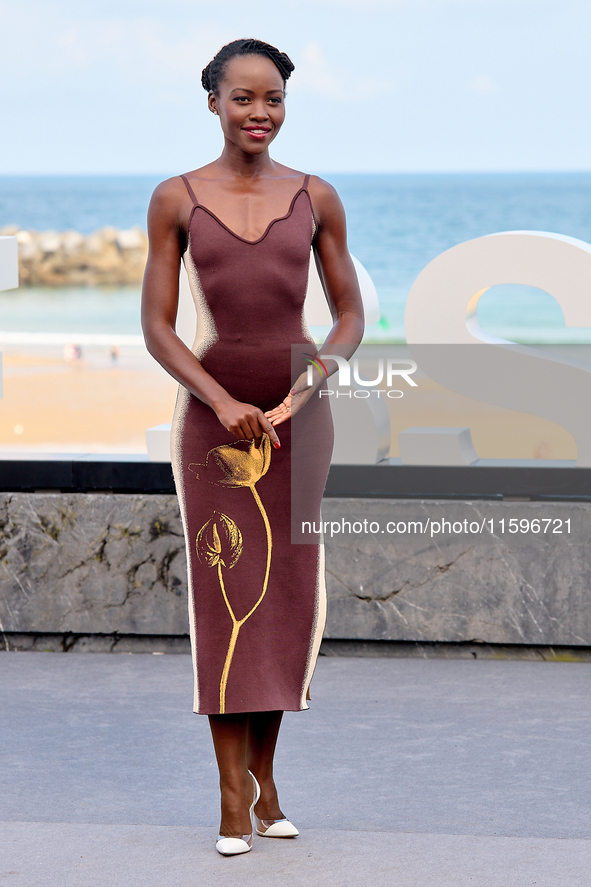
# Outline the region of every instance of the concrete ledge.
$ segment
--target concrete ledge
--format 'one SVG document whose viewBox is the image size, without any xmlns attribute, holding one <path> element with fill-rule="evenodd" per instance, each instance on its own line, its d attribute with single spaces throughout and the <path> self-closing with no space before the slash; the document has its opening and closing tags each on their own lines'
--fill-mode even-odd
<svg viewBox="0 0 591 887">
<path fill-rule="evenodd" d="M 551 662 L 591 662 L 591 647 L 574 647 L 492 644 L 471 642 L 457 643 L 379 641 L 362 641 L 323 639 L 320 650 L 320 655 L 330 657 L 446 659 L 483 660 L 521 660 Z"/>
<path fill-rule="evenodd" d="M 185 545 L 176 495 L 22 493 L 0 493 L 0 626 L 5 632 L 38 633 L 182 635 L 188 633 Z"/>
<path fill-rule="evenodd" d="M 591 647 L 573 647 L 488 644 L 472 642 L 456 643 L 385 641 L 333 639 L 325 639 L 321 643 L 319 655 L 324 657 L 375 658 L 493 660 L 521 660 L 547 662 L 591 662 Z M 40 652 L 150 654 L 156 655 L 171 654 L 189 655 L 191 651 L 189 635 L 174 636 L 58 633 L 47 634 L 0 632 L 0 652 Z"/>
<path fill-rule="evenodd" d="M 0 652 L 54 652 L 77 653 L 115 653 L 130 654 L 151 653 L 155 655 L 165 654 L 189 654 L 191 650 L 189 635 L 121 635 L 117 633 L 103 634 L 51 633 L 42 634 L 33 632 L 22 633 L 12 632 L 0 632 Z"/>
<path fill-rule="evenodd" d="M 507 536 L 481 544 L 468 535 L 452 540 L 383 536 L 381 544 L 362 540 L 325 546 L 329 607 L 325 636 L 328 640 L 466 644 L 591 647 L 591 552 L 585 532 L 576 537 L 538 537 L 529 541 Z M 147 651 L 162 652 L 188 633 L 185 547 L 176 496 L 161 494 L 0 493 L 0 630 L 9 635 L 66 637 L 62 646 L 92 644 L 94 649 L 126 649 L 122 636 L 160 637 L 161 648 L 146 646 Z M 587 522 L 591 519 L 591 503 L 483 502 L 445 503 L 450 515 L 456 509 L 487 516 L 511 513 L 563 518 L 570 513 Z M 384 510 L 384 500 L 354 499 L 355 515 L 370 519 Z M 329 499 L 322 506 L 328 519 L 349 506 L 344 500 Z M 407 500 L 391 500 L 386 506 L 401 513 L 418 505 Z M 433 503 L 418 503 L 427 510 Z"/>
</svg>

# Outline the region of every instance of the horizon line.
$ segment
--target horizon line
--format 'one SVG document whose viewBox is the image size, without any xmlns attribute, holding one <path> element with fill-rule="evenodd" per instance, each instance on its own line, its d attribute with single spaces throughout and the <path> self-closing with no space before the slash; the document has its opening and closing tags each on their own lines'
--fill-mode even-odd
<svg viewBox="0 0 591 887">
<path fill-rule="evenodd" d="M 462 170 L 454 169 L 394 170 L 390 169 L 378 170 L 320 170 L 313 174 L 322 176 L 341 175 L 476 175 L 548 175 L 591 174 L 591 168 L 585 169 L 554 169 L 550 168 L 538 169 L 529 169 L 470 169 Z M 169 178 L 181 174 L 168 171 L 148 171 L 140 172 L 104 171 L 66 172 L 48 171 L 8 172 L 0 171 L 0 178 L 33 177 L 140 177 L 158 177 Z"/>
</svg>

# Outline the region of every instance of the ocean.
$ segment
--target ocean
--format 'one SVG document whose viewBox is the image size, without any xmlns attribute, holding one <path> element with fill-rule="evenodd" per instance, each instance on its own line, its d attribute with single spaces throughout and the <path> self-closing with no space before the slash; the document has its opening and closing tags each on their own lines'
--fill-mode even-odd
<svg viewBox="0 0 591 887">
<path fill-rule="evenodd" d="M 367 328 L 366 341 L 404 341 L 403 323 L 405 302 L 413 281 L 425 265 L 445 249 L 469 239 L 505 230 L 538 230 L 566 234 L 591 243 L 591 173 L 472 173 L 460 174 L 322 174 L 339 192 L 347 213 L 350 251 L 366 266 L 376 286 L 380 300 L 382 319 Z M 0 176 L 0 228 L 12 224 L 36 230 L 77 230 L 86 234 L 109 224 L 121 228 L 146 225 L 146 211 L 151 191 L 167 174 L 150 176 Z M 0 293 L 0 331 L 21 331 L 91 332 L 139 334 L 139 287 L 97 288 L 22 289 Z M 492 288 L 481 298 L 477 315 L 483 328 L 517 342 L 591 342 L 591 329 L 566 329 L 561 309 L 551 295 L 530 287 L 500 286 Z"/>
</svg>

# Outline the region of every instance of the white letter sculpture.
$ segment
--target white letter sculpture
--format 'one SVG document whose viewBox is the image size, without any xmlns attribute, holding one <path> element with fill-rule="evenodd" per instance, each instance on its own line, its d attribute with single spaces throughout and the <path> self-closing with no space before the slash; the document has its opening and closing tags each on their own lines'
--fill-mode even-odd
<svg viewBox="0 0 591 887">
<path fill-rule="evenodd" d="M 462 243 L 439 255 L 419 274 L 410 291 L 406 306 L 405 325 L 407 342 L 421 369 L 439 384 L 467 397 L 542 417 L 559 424 L 571 433 L 576 442 L 578 453 L 577 466 L 591 467 L 591 411 L 588 406 L 591 387 L 591 365 L 525 346 L 519 346 L 485 332 L 476 321 L 477 302 L 488 287 L 500 284 L 519 284 L 537 287 L 550 293 L 560 304 L 568 327 L 591 327 L 591 245 L 573 238 L 545 232 L 518 231 L 498 233 Z M 487 348 L 436 349 L 435 345 L 483 345 L 494 346 Z M 437 449 L 434 445 L 431 464 L 437 464 Z M 438 429 L 433 429 L 435 439 Z"/>
</svg>

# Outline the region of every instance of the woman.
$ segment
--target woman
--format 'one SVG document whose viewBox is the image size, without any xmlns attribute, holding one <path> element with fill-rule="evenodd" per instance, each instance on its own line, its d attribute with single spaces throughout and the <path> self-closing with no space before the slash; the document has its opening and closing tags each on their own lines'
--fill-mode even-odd
<svg viewBox="0 0 591 887">
<path fill-rule="evenodd" d="M 317 515 L 330 461 L 332 430 L 328 400 L 316 391 L 336 368 L 335 361 L 322 362 L 322 353 L 350 356 L 363 334 L 363 312 L 356 275 L 347 249 L 344 211 L 332 186 L 273 161 L 268 151 L 285 118 L 285 84 L 294 66 L 285 54 L 259 40 L 237 40 L 223 47 L 202 73 L 210 111 L 219 118 L 225 143 L 220 157 L 206 166 L 159 184 L 152 197 L 148 217 L 150 247 L 142 295 L 142 322 L 148 350 L 180 384 L 172 437 L 172 460 L 186 538 L 189 575 L 189 607 L 195 683 L 195 712 L 208 714 L 220 774 L 221 820 L 217 850 L 226 856 L 251 850 L 253 807 L 258 835 L 293 838 L 298 832 L 281 811 L 273 778 L 273 758 L 283 710 L 304 710 L 324 624 L 324 582 L 321 545 L 290 544 L 291 467 L 297 472 L 298 501 Z M 303 309 L 311 244 L 333 309 L 334 324 L 322 349 L 317 349 L 304 324 Z M 199 318 L 197 340 L 190 351 L 175 334 L 180 259 L 185 262 Z"/>
</svg>

